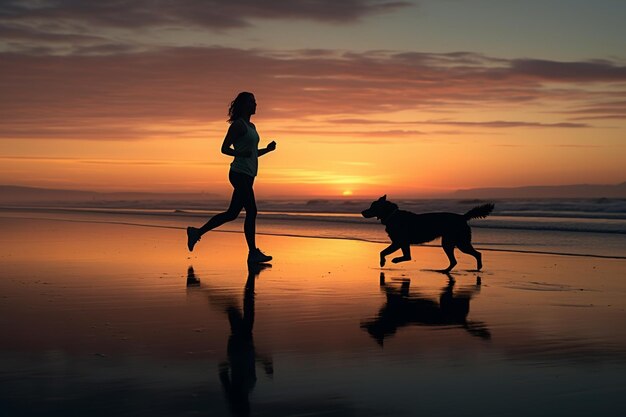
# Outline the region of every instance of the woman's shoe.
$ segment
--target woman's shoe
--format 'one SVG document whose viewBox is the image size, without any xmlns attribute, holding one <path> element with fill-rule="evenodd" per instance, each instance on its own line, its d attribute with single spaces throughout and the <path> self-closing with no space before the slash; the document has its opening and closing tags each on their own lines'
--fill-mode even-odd
<svg viewBox="0 0 626 417">
<path fill-rule="evenodd" d="M 256 248 L 249 252 L 248 258 L 248 262 L 251 263 L 265 263 L 270 261 L 273 259 L 272 256 L 267 255 L 260 251 L 260 249 Z"/>
<path fill-rule="evenodd" d="M 190 252 L 192 252 L 195 245 L 201 238 L 201 235 L 199 229 L 192 227 L 187 227 L 187 239 L 188 237 L 187 245 Z"/>
</svg>

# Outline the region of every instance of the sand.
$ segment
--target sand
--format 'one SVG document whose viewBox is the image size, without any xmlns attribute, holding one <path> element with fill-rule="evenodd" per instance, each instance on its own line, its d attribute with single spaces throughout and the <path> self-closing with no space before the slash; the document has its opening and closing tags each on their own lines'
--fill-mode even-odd
<svg viewBox="0 0 626 417">
<path fill-rule="evenodd" d="M 2 217 L 0 223 L 0 416 L 65 415 L 342 415 L 569 415 L 619 415 L 626 407 L 626 260 L 483 251 L 484 271 L 474 272 L 473 259 L 459 253 L 459 264 L 450 276 L 432 271 L 448 264 L 442 249 L 413 246 L 413 261 L 379 269 L 378 253 L 385 245 L 348 240 L 258 236 L 258 245 L 276 258 L 271 267 L 259 271 L 247 269 L 244 236 L 239 233 L 209 232 L 190 255 L 182 229 Z"/>
</svg>

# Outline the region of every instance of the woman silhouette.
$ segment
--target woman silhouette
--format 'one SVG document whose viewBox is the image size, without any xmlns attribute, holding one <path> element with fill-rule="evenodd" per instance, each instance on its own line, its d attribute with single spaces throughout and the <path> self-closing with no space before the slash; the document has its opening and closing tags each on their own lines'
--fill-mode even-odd
<svg viewBox="0 0 626 417">
<path fill-rule="evenodd" d="M 249 92 L 240 92 L 230 105 L 228 122 L 230 126 L 222 145 L 221 152 L 235 158 L 230 166 L 229 180 L 234 189 L 228 210 L 216 215 L 200 228 L 187 227 L 188 248 L 191 252 L 203 234 L 225 223 L 236 219 L 243 208 L 245 208 L 246 214 L 244 225 L 245 238 L 249 249 L 248 262 L 253 263 L 269 262 L 273 257 L 264 254 L 256 247 L 255 236 L 255 227 L 257 210 L 253 188 L 254 179 L 257 174 L 258 166 L 258 157 L 275 150 L 277 145 L 274 141 L 270 142 L 266 148 L 258 149 L 259 137 L 255 125 L 249 120 L 256 111 L 256 103 L 254 95 Z"/>
</svg>

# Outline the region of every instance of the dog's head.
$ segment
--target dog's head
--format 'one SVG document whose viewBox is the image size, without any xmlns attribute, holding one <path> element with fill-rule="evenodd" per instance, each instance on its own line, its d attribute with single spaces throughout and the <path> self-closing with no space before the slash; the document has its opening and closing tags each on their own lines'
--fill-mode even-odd
<svg viewBox="0 0 626 417">
<path fill-rule="evenodd" d="M 362 216 L 366 218 L 370 218 L 375 217 L 380 220 L 386 217 L 390 214 L 399 207 L 397 205 L 391 202 L 386 200 L 386 195 L 385 195 L 371 203 L 369 208 L 361 212 Z"/>
</svg>

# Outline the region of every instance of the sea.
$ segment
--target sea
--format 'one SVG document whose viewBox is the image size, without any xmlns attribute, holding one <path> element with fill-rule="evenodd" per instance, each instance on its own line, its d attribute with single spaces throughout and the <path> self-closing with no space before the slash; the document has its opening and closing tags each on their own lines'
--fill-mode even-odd
<svg viewBox="0 0 626 417">
<path fill-rule="evenodd" d="M 495 203 L 495 210 L 488 218 L 470 220 L 474 246 L 480 250 L 538 253 L 626 259 L 626 199 L 601 198 L 597 199 L 496 199 L 492 200 L 462 199 L 401 199 L 393 201 L 402 209 L 417 213 L 440 212 L 464 213 L 476 206 L 487 203 Z M 257 231 L 258 235 L 269 235 L 358 240 L 379 243 L 389 243 L 383 226 L 375 219 L 365 219 L 359 214 L 372 202 L 360 199 L 311 199 L 305 200 L 273 199 L 261 199 L 257 201 L 258 208 Z M 1 215 L 72 221 L 120 223 L 148 227 L 167 227 L 183 229 L 187 226 L 199 227 L 212 216 L 226 209 L 228 201 L 208 199 L 204 201 L 166 201 L 148 200 L 98 201 L 69 205 L 60 203 L 41 206 L 0 207 Z M 221 226 L 218 231 L 242 233 L 243 211 L 238 220 Z M 433 241 L 424 246 L 437 246 L 441 242 Z"/>
</svg>

